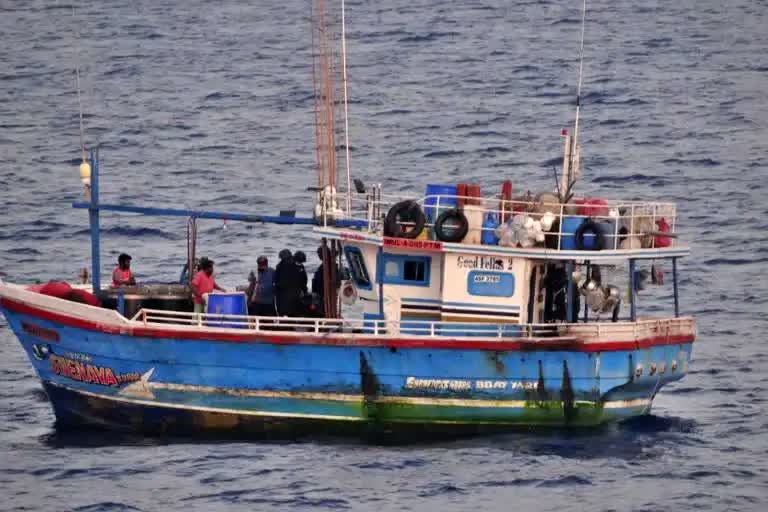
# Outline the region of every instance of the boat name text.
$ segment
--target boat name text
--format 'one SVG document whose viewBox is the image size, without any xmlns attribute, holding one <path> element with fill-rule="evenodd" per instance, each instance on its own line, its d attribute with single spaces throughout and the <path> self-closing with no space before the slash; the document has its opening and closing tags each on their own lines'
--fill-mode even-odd
<svg viewBox="0 0 768 512">
<path fill-rule="evenodd" d="M 513 260 L 512 258 L 507 258 L 506 266 L 504 259 L 485 256 L 474 256 L 472 257 L 458 256 L 457 263 L 458 268 L 467 269 L 500 270 L 512 270 Z"/>
<path fill-rule="evenodd" d="M 482 390 L 534 390 L 538 388 L 538 382 L 534 381 L 487 380 L 483 379 L 478 380 L 456 379 L 436 379 L 428 378 L 406 377 L 405 389 L 433 390 L 434 391 L 461 391 Z"/>
<path fill-rule="evenodd" d="M 54 373 L 73 380 L 88 383 L 97 384 L 105 386 L 117 386 L 124 384 L 138 381 L 141 377 L 139 373 L 135 372 L 118 374 L 111 368 L 89 364 L 84 364 L 83 362 L 55 355 L 50 355 L 51 367 Z"/>
</svg>

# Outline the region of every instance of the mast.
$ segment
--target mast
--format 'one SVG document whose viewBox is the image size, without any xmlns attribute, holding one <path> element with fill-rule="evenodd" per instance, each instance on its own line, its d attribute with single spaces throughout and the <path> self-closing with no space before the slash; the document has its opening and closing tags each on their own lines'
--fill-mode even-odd
<svg viewBox="0 0 768 512">
<path fill-rule="evenodd" d="M 312 25 L 313 35 L 313 73 L 315 104 L 315 121 L 318 186 L 322 189 L 336 186 L 335 120 L 334 112 L 335 104 L 334 58 L 332 45 L 330 41 L 330 30 L 325 0 L 314 0 Z"/>
<path fill-rule="evenodd" d="M 342 66 L 344 105 L 344 122 L 346 173 L 346 211 L 347 217 L 351 216 L 351 173 L 350 160 L 349 137 L 348 114 L 347 74 L 346 55 L 346 41 L 345 18 L 345 0 L 341 0 L 342 46 Z"/>
</svg>

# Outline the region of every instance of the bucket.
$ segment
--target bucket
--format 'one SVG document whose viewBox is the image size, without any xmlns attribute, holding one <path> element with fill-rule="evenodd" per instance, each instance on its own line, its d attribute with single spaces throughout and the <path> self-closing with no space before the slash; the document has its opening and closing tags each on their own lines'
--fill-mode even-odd
<svg viewBox="0 0 768 512">
<path fill-rule="evenodd" d="M 208 294 L 206 312 L 210 315 L 247 315 L 247 306 L 245 292 L 233 292 L 231 293 L 215 293 Z M 247 328 L 247 322 L 243 319 L 243 323 L 237 324 L 230 323 L 235 319 L 221 319 L 217 320 L 209 316 L 206 324 L 207 326 L 233 328 Z"/>
<path fill-rule="evenodd" d="M 446 210 L 457 207 L 457 187 L 454 185 L 442 185 L 428 184 L 426 187 L 426 197 L 424 201 L 424 211 L 427 218 L 430 223 L 434 223 L 439 214 Z M 439 209 L 438 206 L 438 197 L 439 199 Z"/>
</svg>

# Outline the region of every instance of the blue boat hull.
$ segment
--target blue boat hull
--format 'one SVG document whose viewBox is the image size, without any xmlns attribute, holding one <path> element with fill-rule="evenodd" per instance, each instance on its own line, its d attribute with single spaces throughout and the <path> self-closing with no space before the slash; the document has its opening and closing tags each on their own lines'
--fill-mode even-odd
<svg viewBox="0 0 768 512">
<path fill-rule="evenodd" d="M 655 394 L 667 383 L 682 378 L 688 369 L 693 338 L 635 345 L 634 349 L 586 349 L 572 345 L 522 345 L 514 350 L 515 344 L 491 343 L 424 343 L 370 342 L 365 338 L 346 340 L 311 337 L 280 339 L 279 335 L 242 334 L 240 339 L 206 339 L 200 336 L 164 337 L 157 333 L 117 332 L 5 305 L 5 314 L 47 391 L 60 425 L 83 423 L 123 429 L 162 432 L 225 432 L 261 435 L 273 433 L 397 431 L 461 433 L 524 426 L 590 426 L 648 413 Z M 603 346 L 610 348 L 623 347 L 626 343 Z"/>
</svg>

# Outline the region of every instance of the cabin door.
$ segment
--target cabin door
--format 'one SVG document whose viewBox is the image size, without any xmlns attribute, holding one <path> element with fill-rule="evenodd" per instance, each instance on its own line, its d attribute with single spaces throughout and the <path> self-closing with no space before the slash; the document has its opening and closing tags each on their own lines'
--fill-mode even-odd
<svg viewBox="0 0 768 512">
<path fill-rule="evenodd" d="M 532 261 L 529 283 L 527 313 L 527 324 L 544 323 L 543 313 L 545 306 L 545 300 L 546 296 L 544 286 L 543 286 L 546 270 L 546 266 L 544 263 Z"/>
</svg>

